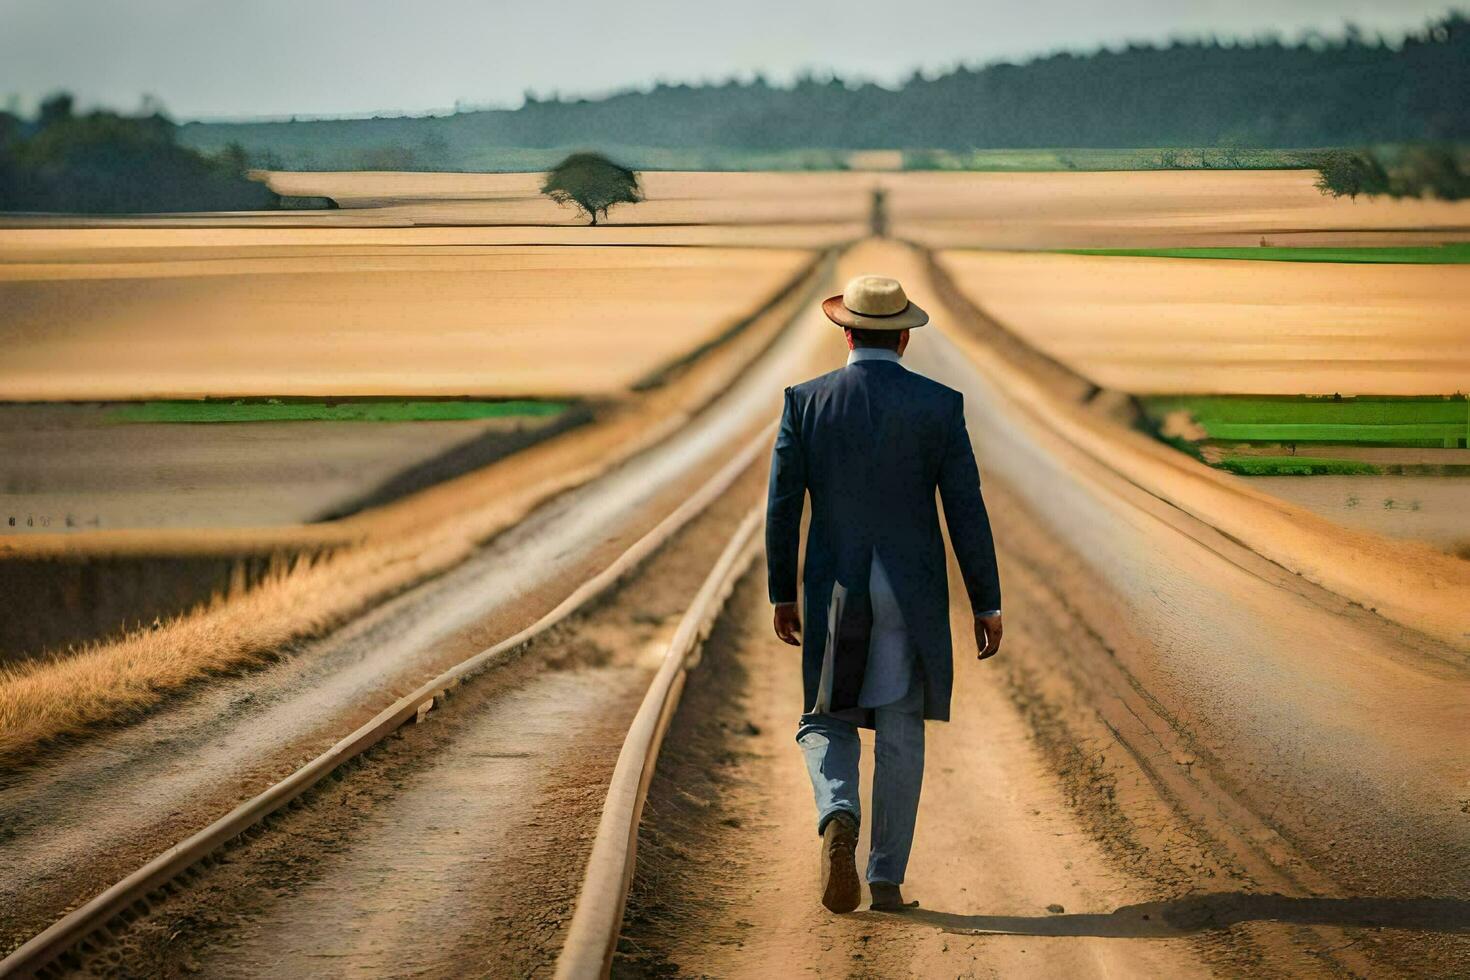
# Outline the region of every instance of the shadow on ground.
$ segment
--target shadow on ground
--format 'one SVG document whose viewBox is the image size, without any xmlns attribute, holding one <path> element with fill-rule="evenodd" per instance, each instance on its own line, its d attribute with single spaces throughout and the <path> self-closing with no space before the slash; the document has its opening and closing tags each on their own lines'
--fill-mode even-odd
<svg viewBox="0 0 1470 980">
<path fill-rule="evenodd" d="M 1393 928 L 1452 933 L 1470 933 L 1470 901 L 1456 898 L 1306 898 L 1269 894 L 1220 893 L 1124 906 L 1109 913 L 1058 914 L 1041 916 L 967 915 L 924 909 L 902 913 L 906 918 L 953 933 L 1116 938 L 1168 938 L 1255 921 L 1275 921 L 1301 925 Z"/>
</svg>

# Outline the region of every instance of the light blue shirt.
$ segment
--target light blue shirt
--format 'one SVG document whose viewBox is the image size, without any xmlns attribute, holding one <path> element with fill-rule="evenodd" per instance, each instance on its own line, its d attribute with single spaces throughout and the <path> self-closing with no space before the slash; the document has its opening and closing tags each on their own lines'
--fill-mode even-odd
<svg viewBox="0 0 1470 980">
<path fill-rule="evenodd" d="M 858 705 L 863 708 L 873 708 L 891 705 L 910 695 L 916 674 L 914 657 L 900 605 L 876 549 L 871 562 L 869 591 L 873 614 L 873 622 L 868 661 Z M 867 359 L 900 363 L 900 355 L 895 351 L 882 348 L 859 347 L 851 350 L 847 360 L 848 366 Z"/>
<path fill-rule="evenodd" d="M 869 590 L 873 613 L 873 622 L 867 665 L 859 698 L 859 707 L 874 708 L 894 703 L 909 693 L 914 677 L 914 658 L 900 606 L 876 549 L 871 564 Z M 895 351 L 882 348 L 859 347 L 851 350 L 847 360 L 848 365 L 867 360 L 900 362 L 900 355 Z"/>
</svg>

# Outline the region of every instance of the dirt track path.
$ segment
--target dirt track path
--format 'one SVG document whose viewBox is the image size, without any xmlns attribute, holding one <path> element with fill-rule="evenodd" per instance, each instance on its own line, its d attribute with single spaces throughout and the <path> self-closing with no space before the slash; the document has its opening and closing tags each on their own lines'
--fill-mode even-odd
<svg viewBox="0 0 1470 980">
<path fill-rule="evenodd" d="M 1002 562 L 1008 634 L 1003 660 L 979 672 L 958 647 L 955 722 L 934 726 L 912 887 L 930 911 L 896 925 L 876 916 L 825 919 L 815 901 L 809 790 L 790 739 L 797 703 L 794 660 L 768 637 L 765 608 L 747 610 L 727 686 L 749 711 L 710 731 L 670 735 L 666 753 L 688 745 L 699 762 L 668 763 L 678 782 L 650 807 L 649 862 L 629 924 L 623 968 L 631 973 L 677 963 L 680 974 L 747 975 L 811 963 L 852 973 L 1187 974 L 1215 971 L 1232 976 L 1457 976 L 1470 958 L 1470 825 L 1465 821 L 1464 733 L 1470 730 L 1470 673 L 1457 653 L 1307 583 L 1128 482 L 1024 417 L 942 334 L 957 321 L 929 292 L 915 256 L 888 243 L 869 242 L 847 259 L 900 276 L 941 327 L 916 337 L 905 363 L 964 392 Z M 932 929 L 978 929 L 1032 933 L 1028 939 L 934 937 Z M 735 737 L 749 720 L 760 735 Z"/>
<path fill-rule="evenodd" d="M 634 976 L 666 970 L 680 976 L 1196 976 L 1210 973 L 1184 938 L 1123 942 L 1101 937 L 1088 916 L 1053 914 L 1048 906 L 1072 913 L 1107 911 L 1153 897 L 1148 884 L 1114 869 L 1070 809 L 1056 780 L 1004 690 L 1002 672 L 958 651 L 961 674 L 952 723 L 928 725 L 926 781 L 906 895 L 921 900 L 922 910 L 902 916 L 866 912 L 834 917 L 818 904 L 817 849 L 810 785 L 793 738 L 802 691 L 794 653 L 771 638 L 760 573 L 747 577 L 709 648 L 668 740 L 640 851 L 642 871 L 616 975 Z M 871 781 L 871 737 L 864 733 L 864 803 Z M 1013 932 L 1017 935 L 965 936 L 963 930 Z M 699 770 L 716 772 L 699 787 Z"/>
<path fill-rule="evenodd" d="M 1119 740 L 1096 736 L 1097 702 L 1057 664 L 1057 656 L 1107 657 L 1057 604 L 1057 584 L 1027 565 L 1054 561 L 1056 542 L 1035 526 L 1015 495 L 992 480 L 991 506 L 1027 553 L 1001 545 L 1011 628 L 1002 660 L 978 665 L 957 616 L 957 674 L 953 722 L 929 725 L 926 781 L 906 894 L 924 903 L 915 913 L 832 916 L 818 905 L 817 854 L 810 786 L 793 738 L 801 694 L 795 654 L 773 639 L 759 571 L 746 579 L 717 628 L 668 736 L 644 818 L 637 875 L 614 973 L 618 977 L 923 976 L 1297 977 L 1462 975 L 1467 903 L 1453 898 L 1394 898 L 1391 880 L 1359 898 L 1298 886 L 1281 889 L 1268 864 L 1242 865 L 1224 843 L 1252 829 L 1221 811 L 1203 823 Z M 864 793 L 871 781 L 871 738 L 865 735 Z M 1098 602 L 1116 598 L 1094 580 Z"/>
</svg>

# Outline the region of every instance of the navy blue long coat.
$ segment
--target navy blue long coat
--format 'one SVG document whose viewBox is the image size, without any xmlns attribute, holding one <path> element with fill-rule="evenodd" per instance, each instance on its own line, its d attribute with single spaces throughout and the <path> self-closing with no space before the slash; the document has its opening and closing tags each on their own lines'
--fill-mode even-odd
<svg viewBox="0 0 1470 980">
<path fill-rule="evenodd" d="M 959 392 L 886 360 L 863 360 L 788 389 L 773 455 L 768 492 L 766 543 L 770 599 L 773 603 L 796 602 L 803 498 L 810 494 L 812 507 L 804 569 L 803 650 L 804 711 L 815 706 L 827 642 L 829 605 L 837 582 L 848 592 L 834 651 L 830 711 L 856 708 L 868 658 L 863 616 L 871 623 L 871 606 L 865 606 L 872 554 L 879 554 L 902 611 L 922 675 L 925 719 L 948 720 L 953 677 L 946 560 L 936 504 L 936 489 L 942 498 L 949 534 L 973 609 L 978 613 L 1000 608 L 1000 590 L 992 537 Z"/>
</svg>

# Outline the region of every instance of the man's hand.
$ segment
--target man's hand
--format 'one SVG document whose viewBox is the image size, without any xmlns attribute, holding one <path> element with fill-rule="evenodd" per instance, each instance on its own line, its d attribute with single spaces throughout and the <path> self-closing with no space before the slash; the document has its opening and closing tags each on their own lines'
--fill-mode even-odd
<svg viewBox="0 0 1470 980">
<path fill-rule="evenodd" d="M 801 642 L 800 637 L 802 626 L 797 602 L 777 604 L 774 609 L 774 629 L 777 637 L 787 644 L 799 646 Z"/>
<path fill-rule="evenodd" d="M 985 660 L 999 652 L 1003 633 L 1002 617 L 1000 613 L 987 616 L 976 616 L 974 623 L 975 637 L 979 653 L 978 660 Z"/>
</svg>

